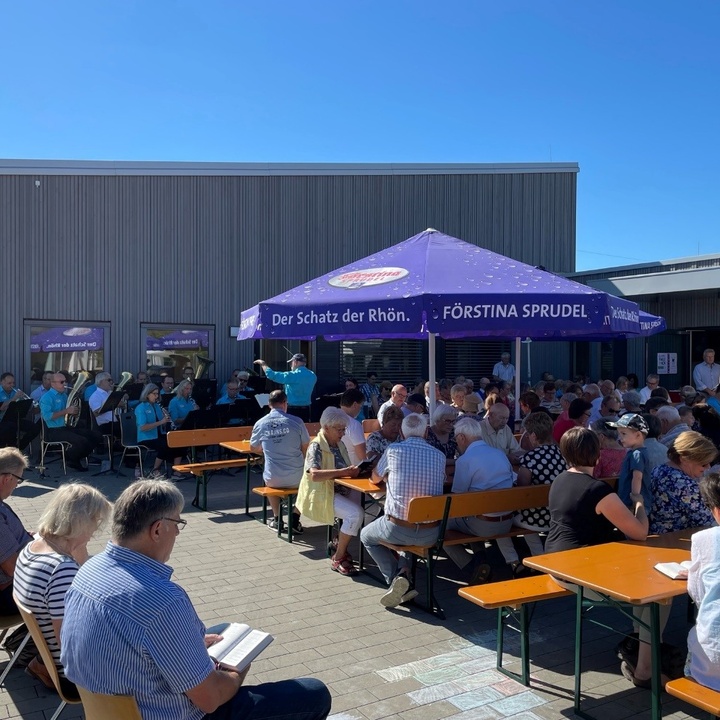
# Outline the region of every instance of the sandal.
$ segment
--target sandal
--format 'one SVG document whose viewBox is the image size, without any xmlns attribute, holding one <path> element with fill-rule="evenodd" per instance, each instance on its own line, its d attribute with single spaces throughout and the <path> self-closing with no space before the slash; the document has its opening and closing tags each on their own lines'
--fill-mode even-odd
<svg viewBox="0 0 720 720">
<path fill-rule="evenodd" d="M 357 571 L 353 564 L 352 558 L 348 552 L 344 556 L 338 559 L 337 560 L 334 554 L 331 559 L 331 569 L 345 576 L 352 576 L 357 574 Z"/>
</svg>

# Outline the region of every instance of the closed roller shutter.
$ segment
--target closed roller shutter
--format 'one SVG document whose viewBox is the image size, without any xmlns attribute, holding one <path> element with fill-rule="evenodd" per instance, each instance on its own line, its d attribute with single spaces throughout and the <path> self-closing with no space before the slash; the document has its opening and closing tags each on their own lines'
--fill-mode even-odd
<svg viewBox="0 0 720 720">
<path fill-rule="evenodd" d="M 376 372 L 379 381 L 386 380 L 413 386 L 417 379 L 423 378 L 426 361 L 427 345 L 424 341 L 414 340 L 365 340 L 361 341 L 341 341 L 340 370 L 340 377 L 354 377 L 361 383 L 365 381 L 367 372 Z"/>
<path fill-rule="evenodd" d="M 493 366 L 499 361 L 502 352 L 511 352 L 511 343 L 504 341 L 491 341 L 468 339 L 460 339 L 445 341 L 445 377 L 452 379 L 461 375 L 472 379 L 477 385 L 481 377 L 491 378 Z"/>
</svg>

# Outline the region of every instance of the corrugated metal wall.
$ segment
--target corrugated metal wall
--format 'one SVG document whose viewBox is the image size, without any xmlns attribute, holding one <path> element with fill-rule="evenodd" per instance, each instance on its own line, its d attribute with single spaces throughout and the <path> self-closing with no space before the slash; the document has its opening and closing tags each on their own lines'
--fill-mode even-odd
<svg viewBox="0 0 720 720">
<path fill-rule="evenodd" d="M 106 175 L 0 175 L 0 239 L 4 253 L 6 282 L 2 310 L 3 338 L 0 370 L 11 369 L 27 384 L 29 353 L 23 342 L 24 319 L 111 323 L 109 370 L 115 373 L 145 367 L 139 323 L 214 325 L 216 370 L 218 378 L 252 361 L 252 343 L 238 343 L 229 337 L 229 328 L 239 323 L 240 310 L 307 280 L 432 227 L 520 260 L 558 272 L 572 272 L 575 261 L 576 173 L 571 170 L 523 173 L 248 176 Z"/>
</svg>

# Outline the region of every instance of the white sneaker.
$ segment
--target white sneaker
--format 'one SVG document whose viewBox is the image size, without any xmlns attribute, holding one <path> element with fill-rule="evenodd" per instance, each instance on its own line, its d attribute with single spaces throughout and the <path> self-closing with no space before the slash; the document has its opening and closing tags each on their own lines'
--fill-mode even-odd
<svg viewBox="0 0 720 720">
<path fill-rule="evenodd" d="M 384 594 L 380 600 L 381 604 L 386 607 L 397 607 L 403 601 L 403 597 L 407 594 L 409 594 L 410 583 L 406 575 L 400 574 L 395 577 L 392 582 L 388 591 Z"/>
</svg>

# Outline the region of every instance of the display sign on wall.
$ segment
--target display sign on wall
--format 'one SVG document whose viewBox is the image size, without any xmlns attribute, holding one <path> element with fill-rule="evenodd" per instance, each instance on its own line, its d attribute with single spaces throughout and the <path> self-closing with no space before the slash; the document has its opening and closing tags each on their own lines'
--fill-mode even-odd
<svg viewBox="0 0 720 720">
<path fill-rule="evenodd" d="M 677 353 L 657 353 L 657 374 L 662 375 L 668 375 L 677 374 Z"/>
</svg>

